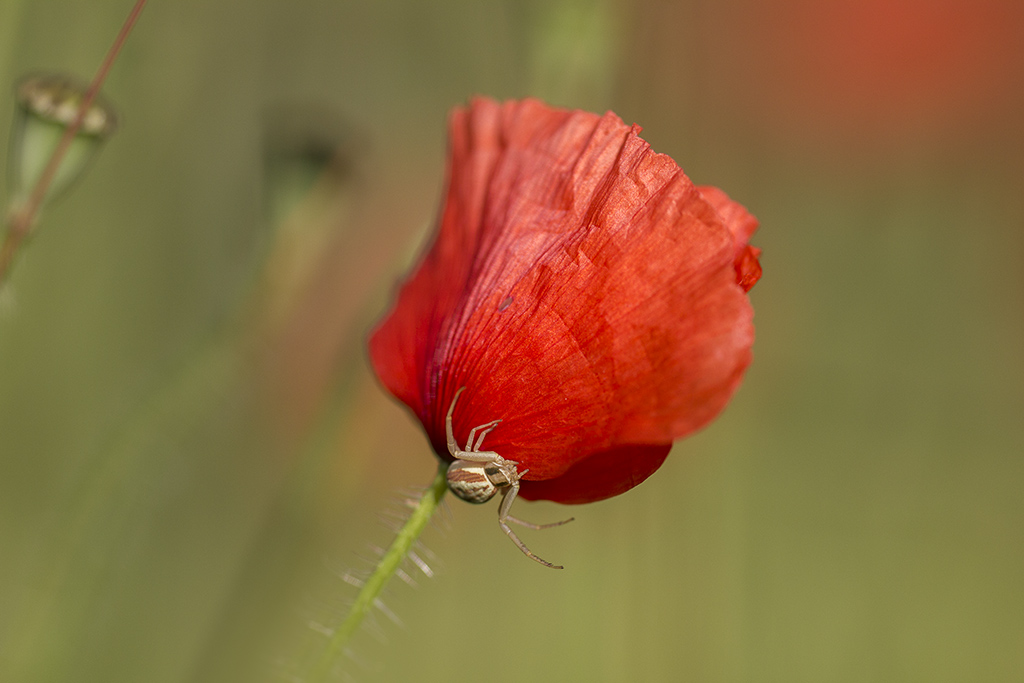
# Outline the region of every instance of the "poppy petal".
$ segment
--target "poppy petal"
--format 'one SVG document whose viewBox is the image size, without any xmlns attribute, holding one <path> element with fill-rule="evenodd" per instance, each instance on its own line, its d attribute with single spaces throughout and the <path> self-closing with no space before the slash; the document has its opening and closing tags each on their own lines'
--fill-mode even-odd
<svg viewBox="0 0 1024 683">
<path fill-rule="evenodd" d="M 746 244 L 758 227 L 758 221 L 743 206 L 729 198 L 724 191 L 712 186 L 700 186 L 699 190 L 704 198 L 716 209 L 723 222 L 733 235 L 735 254 L 734 264 L 738 283 L 745 291 L 749 291 L 760 278 L 762 270 L 758 260 L 761 250 Z"/>
<path fill-rule="evenodd" d="M 528 500 L 549 500 L 564 504 L 579 504 L 601 500 L 621 494 L 644 481 L 662 465 L 671 448 L 671 444 L 649 446 L 639 445 L 622 446 L 596 453 L 572 466 L 559 478 L 541 481 L 522 481 L 519 496 Z"/>
</svg>

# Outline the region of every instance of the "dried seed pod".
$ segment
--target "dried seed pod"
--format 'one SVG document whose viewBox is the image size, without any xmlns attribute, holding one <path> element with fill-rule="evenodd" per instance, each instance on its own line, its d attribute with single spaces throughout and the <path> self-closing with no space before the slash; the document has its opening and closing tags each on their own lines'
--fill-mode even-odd
<svg viewBox="0 0 1024 683">
<path fill-rule="evenodd" d="M 18 82 L 15 95 L 17 110 L 12 132 L 10 156 L 12 192 L 15 206 L 25 200 L 38 181 L 65 131 L 75 121 L 88 88 L 72 76 L 60 73 L 32 74 Z M 112 104 L 98 94 L 84 115 L 81 125 L 50 186 L 46 199 L 57 196 L 78 178 L 104 142 L 115 132 L 118 124 L 118 117 Z"/>
</svg>

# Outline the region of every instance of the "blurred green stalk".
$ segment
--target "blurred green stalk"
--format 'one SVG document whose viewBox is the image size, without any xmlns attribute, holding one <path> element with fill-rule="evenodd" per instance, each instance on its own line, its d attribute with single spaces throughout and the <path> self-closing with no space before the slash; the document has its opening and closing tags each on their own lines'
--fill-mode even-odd
<svg viewBox="0 0 1024 683">
<path fill-rule="evenodd" d="M 556 0 L 551 2 L 539 1 L 532 6 L 533 18 L 529 35 L 530 47 L 529 76 L 530 94 L 557 105 L 599 110 L 609 107 L 612 88 L 617 78 L 619 29 L 623 18 L 616 16 L 615 5 L 611 0 Z"/>
<path fill-rule="evenodd" d="M 241 378 L 247 356 L 239 351 L 234 334 L 221 334 L 181 367 L 150 400 L 140 405 L 137 413 L 129 418 L 97 461 L 97 469 L 83 481 L 64 509 L 57 512 L 53 528 L 39 534 L 43 545 L 40 557 L 30 559 L 32 571 L 38 571 L 37 590 L 22 600 L 22 607 L 4 618 L 18 626 L 18 642 L 11 647 L 12 656 L 0 674 L 11 674 L 11 680 L 72 680 L 75 661 L 66 657 L 68 644 L 91 628 L 90 618 L 101 611 L 96 601 L 103 599 L 102 587 L 111 571 L 111 563 L 124 557 L 127 529 L 139 515 L 149 491 L 145 469 L 153 464 L 141 455 L 151 453 L 154 439 L 168 438 L 168 426 L 198 424 L 217 412 L 215 406 L 226 386 L 231 386 Z"/>
<path fill-rule="evenodd" d="M 18 44 L 16 37 L 21 27 L 20 17 L 26 4 L 25 0 L 6 0 L 0 4 L 0 77 L 11 72 L 10 66 L 13 61 L 12 55 Z"/>
</svg>

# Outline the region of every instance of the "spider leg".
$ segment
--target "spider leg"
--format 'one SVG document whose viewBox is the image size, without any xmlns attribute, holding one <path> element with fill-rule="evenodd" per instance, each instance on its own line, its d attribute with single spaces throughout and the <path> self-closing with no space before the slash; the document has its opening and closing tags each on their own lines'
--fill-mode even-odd
<svg viewBox="0 0 1024 683">
<path fill-rule="evenodd" d="M 505 509 L 505 518 L 508 520 L 528 528 L 537 530 L 555 527 L 574 521 L 574 517 L 558 522 L 540 525 L 524 521 L 507 514 L 509 510 Z M 520 478 L 526 474 L 530 470 L 527 469 L 522 472 L 518 473 L 517 477 Z M 518 491 L 518 484 L 517 486 L 517 493 Z M 511 504 L 509 502 L 509 509 Z"/>
<path fill-rule="evenodd" d="M 475 427 L 470 431 L 466 446 L 466 451 L 479 451 L 485 436 L 489 433 L 494 430 L 501 421 L 500 419 Z M 477 430 L 483 430 L 480 433 L 475 445 L 472 443 Z"/>
<path fill-rule="evenodd" d="M 563 569 L 563 566 L 553 564 L 535 555 L 518 537 L 507 524 L 507 520 L 520 521 L 512 518 L 508 514 L 511 506 L 518 494 L 519 486 L 518 478 L 514 479 L 509 488 L 503 491 L 503 499 L 499 509 L 499 526 L 510 538 L 524 554 L 541 564 L 550 568 L 557 569 Z"/>
<path fill-rule="evenodd" d="M 468 459 L 460 457 L 466 453 L 479 451 L 486 434 L 493 430 L 501 420 L 496 420 L 474 427 L 469 434 L 465 452 L 460 448 L 454 436 L 452 421 L 454 409 L 459 397 L 466 387 L 462 386 L 456 392 L 446 417 L 446 433 L 448 450 L 452 456 L 458 459 Z M 478 430 L 483 430 L 480 434 L 474 446 L 474 440 Z M 488 458 L 483 461 L 493 461 L 495 458 Z"/>
<path fill-rule="evenodd" d="M 464 386 L 457 390 L 449 409 L 446 419 L 446 432 L 448 449 L 452 456 L 458 459 L 461 451 L 458 446 L 453 433 L 452 422 L 452 417 L 456 403 L 460 395 L 465 390 Z"/>
<path fill-rule="evenodd" d="M 489 451 L 466 451 L 456 450 L 451 453 L 457 459 L 471 462 L 496 463 L 500 463 L 508 462 L 497 453 Z"/>
<path fill-rule="evenodd" d="M 534 530 L 538 530 L 556 527 L 566 524 L 574 520 L 574 516 L 558 522 L 543 524 L 536 524 L 525 521 L 509 515 L 506 517 L 507 521 L 513 522 L 520 525 Z"/>
</svg>

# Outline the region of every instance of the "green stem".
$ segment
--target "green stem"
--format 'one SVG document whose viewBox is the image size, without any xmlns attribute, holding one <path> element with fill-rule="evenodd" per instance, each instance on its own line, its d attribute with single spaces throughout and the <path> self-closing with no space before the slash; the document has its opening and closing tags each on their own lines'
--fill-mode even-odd
<svg viewBox="0 0 1024 683">
<path fill-rule="evenodd" d="M 422 533 L 447 489 L 447 463 L 441 463 L 434 480 L 421 497 L 410 517 L 380 560 L 372 574 L 362 587 L 344 622 L 334 631 L 306 679 L 306 683 L 318 683 L 329 680 L 339 660 L 343 656 L 345 646 L 358 629 L 392 576 L 407 556 L 412 546 Z"/>
</svg>

